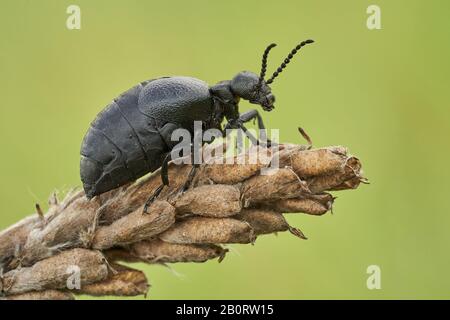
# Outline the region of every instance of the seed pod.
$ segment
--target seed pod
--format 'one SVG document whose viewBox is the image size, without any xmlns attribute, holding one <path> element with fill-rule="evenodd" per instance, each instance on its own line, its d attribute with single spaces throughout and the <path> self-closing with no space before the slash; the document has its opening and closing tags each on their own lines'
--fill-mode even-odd
<svg viewBox="0 0 450 320">
<path fill-rule="evenodd" d="M 145 274 L 141 271 L 117 264 L 112 264 L 111 267 L 115 272 L 111 273 L 108 278 L 102 281 L 82 286 L 80 290 L 76 290 L 78 294 L 87 294 L 93 296 L 103 296 L 107 295 L 118 296 L 129 296 L 146 295 L 148 291 L 149 285 Z"/>
<path fill-rule="evenodd" d="M 3 282 L 4 286 L 3 289 L 8 295 L 13 294 L 17 294 L 32 291 L 41 291 L 47 289 L 61 289 L 66 288 L 68 279 L 77 275 L 77 270 L 79 270 L 80 282 L 82 286 L 87 284 L 106 279 L 108 275 L 108 269 L 103 256 L 100 252 L 84 249 L 78 248 L 64 251 L 59 254 L 36 263 L 32 266 L 13 270 L 5 274 Z"/>
<path fill-rule="evenodd" d="M 235 218 L 246 222 L 250 224 L 254 231 L 256 235 L 264 234 L 268 234 L 276 232 L 281 232 L 289 230 L 289 225 L 281 213 L 272 210 L 262 209 L 245 209 L 239 214 Z"/>
<path fill-rule="evenodd" d="M 150 238 L 162 232 L 171 226 L 175 221 L 175 208 L 166 201 L 155 201 L 150 207 L 148 213 L 143 213 L 143 209 L 140 208 L 109 225 L 110 226 L 99 227 L 93 239 L 92 247 L 96 249 L 103 250 L 114 246 L 127 244 Z"/>
<path fill-rule="evenodd" d="M 237 187 L 226 185 L 204 185 L 188 190 L 176 199 L 174 205 L 179 213 L 192 213 L 198 215 L 209 217 L 227 217 L 238 213 L 241 209 L 240 191 Z"/>
<path fill-rule="evenodd" d="M 291 169 L 287 168 L 277 169 L 273 170 L 273 174 L 267 175 L 257 175 L 245 181 L 242 186 L 241 191 L 243 195 L 244 202 L 244 206 L 247 207 L 252 203 L 264 201 L 272 201 L 287 198 L 299 197 L 299 196 L 310 193 L 306 183 L 299 178 Z"/>
<path fill-rule="evenodd" d="M 259 172 L 261 168 L 266 167 L 270 162 L 272 155 L 271 149 L 260 147 L 254 147 L 248 152 L 227 158 L 223 158 L 223 164 L 205 164 L 199 176 L 199 183 L 203 185 L 205 179 L 218 184 L 235 184 L 245 180 Z"/>
<path fill-rule="evenodd" d="M 184 244 L 195 243 L 250 243 L 254 241 L 254 235 L 253 230 L 249 224 L 232 218 L 218 218 L 196 217 L 192 217 L 177 223 L 159 236 L 161 240 L 172 243 Z"/>
<path fill-rule="evenodd" d="M 69 292 L 65 291 L 61 291 L 50 289 L 49 290 L 37 291 L 33 291 L 20 294 L 12 295 L 1 298 L 0 296 L 0 300 L 74 300 L 74 296 Z"/>
<path fill-rule="evenodd" d="M 356 177 L 360 177 L 361 165 L 360 161 L 354 157 L 349 157 L 345 162 L 345 164 L 342 169 L 338 171 L 331 175 L 325 175 L 314 177 L 308 180 L 308 186 L 312 193 L 319 193 L 323 192 L 327 190 L 331 190 L 346 181 Z"/>
<path fill-rule="evenodd" d="M 327 193 L 316 195 L 310 195 L 306 197 L 302 198 L 283 199 L 273 202 L 264 204 L 268 207 L 279 212 L 286 213 L 297 213 L 299 212 L 314 215 L 321 215 L 325 213 L 331 209 L 334 199 L 332 195 Z"/>
<path fill-rule="evenodd" d="M 108 257 L 115 261 L 135 262 L 142 261 L 149 263 L 165 263 L 188 262 L 204 262 L 211 259 L 218 258 L 223 259 L 223 258 L 227 251 L 219 246 L 211 244 L 180 244 L 170 243 L 157 239 L 147 241 L 142 241 L 131 245 L 125 249 L 114 249 L 105 253 Z"/>
<path fill-rule="evenodd" d="M 307 177 L 330 174 L 339 170 L 345 165 L 346 156 L 340 152 L 342 151 L 339 147 L 327 148 L 300 151 L 295 149 L 292 149 L 280 154 L 280 167 L 289 166 L 301 177 Z"/>
</svg>

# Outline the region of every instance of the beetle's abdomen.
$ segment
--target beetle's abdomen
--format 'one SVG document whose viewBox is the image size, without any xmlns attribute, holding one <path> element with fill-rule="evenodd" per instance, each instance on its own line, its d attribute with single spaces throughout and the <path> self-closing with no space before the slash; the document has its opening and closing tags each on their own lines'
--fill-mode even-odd
<svg viewBox="0 0 450 320">
<path fill-rule="evenodd" d="M 124 93 L 116 99 L 101 112 L 92 123 L 82 143 L 80 169 L 81 178 L 86 194 L 89 198 L 110 190 L 134 180 L 160 167 L 162 154 L 168 150 L 157 129 L 159 124 L 151 117 L 142 114 L 138 108 L 138 96 L 144 86 L 138 85 Z"/>
<path fill-rule="evenodd" d="M 145 86 L 139 94 L 138 105 L 141 112 L 154 118 L 160 120 L 179 124 L 182 128 L 192 129 L 194 120 L 206 122 L 210 121 L 213 111 L 213 103 L 208 84 L 198 79 L 178 76 L 179 77 L 170 77 L 157 79 L 152 81 Z"/>
</svg>

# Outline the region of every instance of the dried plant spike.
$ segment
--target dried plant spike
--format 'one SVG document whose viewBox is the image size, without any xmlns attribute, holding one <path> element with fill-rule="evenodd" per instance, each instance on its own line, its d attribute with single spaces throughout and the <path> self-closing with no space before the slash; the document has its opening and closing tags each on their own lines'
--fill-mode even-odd
<svg viewBox="0 0 450 320">
<path fill-rule="evenodd" d="M 238 213 L 241 209 L 240 191 L 237 187 L 228 185 L 205 185 L 190 189 L 177 198 L 174 202 L 177 212 L 184 213 L 192 213 L 198 215 L 209 217 L 227 217 Z"/>
<path fill-rule="evenodd" d="M 104 280 L 82 286 L 80 290 L 77 290 L 77 294 L 85 294 L 93 296 L 104 296 L 108 295 L 113 296 L 133 296 L 142 295 L 146 296 L 150 286 L 145 275 L 142 271 L 134 269 L 122 265 L 114 264 L 111 266 L 116 272 L 111 274 Z"/>
<path fill-rule="evenodd" d="M 5 274 L 2 282 L 6 284 L 3 289 L 8 295 L 17 294 L 33 291 L 40 291 L 48 289 L 65 289 L 67 286 L 67 281 L 75 270 L 79 270 L 80 279 L 81 285 L 87 284 L 103 280 L 108 276 L 108 269 L 104 257 L 100 252 L 77 248 L 64 251 L 59 254 L 36 263 L 32 266 L 13 270 Z"/>
<path fill-rule="evenodd" d="M 145 294 L 148 288 L 147 280 L 142 272 L 115 264 L 119 261 L 163 264 L 186 262 L 204 262 L 211 259 L 222 260 L 227 251 L 220 244 L 237 243 L 252 244 L 259 235 L 288 231 L 299 238 L 306 239 L 302 231 L 289 225 L 282 213 L 297 212 L 319 215 L 331 210 L 334 198 L 328 191 L 352 189 L 367 181 L 363 176 L 360 161 L 340 145 L 312 150 L 310 138 L 300 129 L 309 145 L 280 144 L 272 148 L 254 148 L 234 158 L 225 158 L 225 164 L 210 163 L 200 166 L 189 189 L 183 193 L 179 193 L 191 171 L 191 165 L 169 163 L 169 184 L 150 206 L 148 215 L 142 212 L 143 205 L 162 183 L 159 170 L 135 182 L 100 195 L 88 202 L 83 191 L 72 190 L 62 202 L 52 199 L 46 213 L 38 206 L 33 216 L 26 218 L 0 233 L 0 287 L 0 291 L 8 299 L 73 299 L 72 293 L 84 293 L 92 295 L 130 295 Z M 76 267 L 81 269 L 81 291 L 69 291 L 70 283 L 69 279 Z M 253 164 L 248 160 L 261 152 L 264 157 Z M 281 165 L 280 169 L 273 168 L 278 157 Z M 237 160 L 234 164 L 226 164 L 229 159 Z"/>
<path fill-rule="evenodd" d="M 254 240 L 254 235 L 253 230 L 249 224 L 245 222 L 230 218 L 191 217 L 180 222 L 175 223 L 170 229 L 162 233 L 159 237 L 161 240 L 172 243 L 184 244 L 197 243 L 252 243 Z"/>
<path fill-rule="evenodd" d="M 156 200 L 150 207 L 148 213 L 144 214 L 141 207 L 140 208 L 116 221 L 110 225 L 102 227 L 99 227 L 95 234 L 92 245 L 94 249 L 104 250 L 112 247 L 116 245 L 123 245 L 136 242 L 150 238 L 155 236 L 167 229 L 175 222 L 175 208 L 166 201 Z"/>
<path fill-rule="evenodd" d="M 12 295 L 0 298 L 0 300 L 74 300 L 74 297 L 71 292 L 50 289 L 49 290 L 37 291 L 32 291 L 20 294 Z"/>
</svg>

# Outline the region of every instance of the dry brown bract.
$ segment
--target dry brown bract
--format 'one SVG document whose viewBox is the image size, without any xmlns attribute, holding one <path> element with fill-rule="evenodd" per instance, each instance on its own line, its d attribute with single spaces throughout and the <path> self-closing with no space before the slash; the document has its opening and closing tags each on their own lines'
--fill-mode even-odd
<svg viewBox="0 0 450 320">
<path fill-rule="evenodd" d="M 327 191 L 353 189 L 366 180 L 362 177 L 361 164 L 356 157 L 348 155 L 347 149 L 339 146 L 316 149 L 301 145 L 284 144 L 277 150 L 255 148 L 237 157 L 238 164 L 230 164 L 230 157 L 221 164 L 210 163 L 200 166 L 190 188 L 182 194 L 180 190 L 191 169 L 190 165 L 169 165 L 170 184 L 151 205 L 147 214 L 143 214 L 143 205 L 160 183 L 159 171 L 133 184 L 119 188 L 88 201 L 82 191 L 69 193 L 61 204 L 52 196 L 47 213 L 43 214 L 39 206 L 35 215 L 26 218 L 0 233 L 0 291 L 4 299 L 73 299 L 73 294 L 86 294 L 95 296 L 110 295 L 128 296 L 146 294 L 149 286 L 146 277 L 141 271 L 122 266 L 118 262 L 170 263 L 181 262 L 204 262 L 213 258 L 223 259 L 227 251 L 220 244 L 253 243 L 260 235 L 288 231 L 301 238 L 306 238 L 300 230 L 290 226 L 282 213 L 300 212 L 313 215 L 321 215 L 332 209 L 334 197 Z M 74 270 L 78 270 L 80 288 L 69 288 L 68 282 L 73 280 Z M 274 156 L 279 156 L 279 170 L 267 170 Z M 256 162 L 249 164 L 247 160 L 257 158 Z M 262 170 L 270 175 L 261 175 Z"/>
</svg>

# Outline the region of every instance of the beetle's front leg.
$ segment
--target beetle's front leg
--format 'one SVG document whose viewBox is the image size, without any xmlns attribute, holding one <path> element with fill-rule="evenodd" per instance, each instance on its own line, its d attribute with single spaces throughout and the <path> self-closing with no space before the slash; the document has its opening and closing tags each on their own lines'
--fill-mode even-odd
<svg viewBox="0 0 450 320">
<path fill-rule="evenodd" d="M 257 119 L 258 128 L 261 130 L 265 130 L 265 126 L 262 118 L 258 111 L 255 109 L 251 109 L 253 110 L 250 110 L 240 114 L 239 116 L 239 120 L 243 123 L 245 123 L 255 119 Z"/>
<path fill-rule="evenodd" d="M 256 119 L 257 121 L 258 128 L 261 136 L 260 137 L 263 141 L 267 141 L 267 146 L 269 146 L 270 148 L 271 142 L 267 137 L 266 129 L 262 117 L 256 109 L 252 109 L 252 110 L 247 111 L 239 115 L 239 119 L 241 123 L 246 123 L 252 120 Z"/>
<path fill-rule="evenodd" d="M 267 134 L 266 136 L 265 127 L 262 118 L 257 110 L 251 110 L 241 114 L 240 114 L 238 118 L 234 120 L 229 120 L 227 124 L 224 129 L 224 136 L 226 136 L 229 129 L 242 129 L 251 142 L 255 145 L 259 145 L 263 146 L 270 147 L 272 143 L 271 141 L 267 139 Z M 243 124 L 250 121 L 256 118 L 257 120 L 260 131 L 263 141 L 260 140 L 251 134 L 249 130 Z"/>
</svg>

